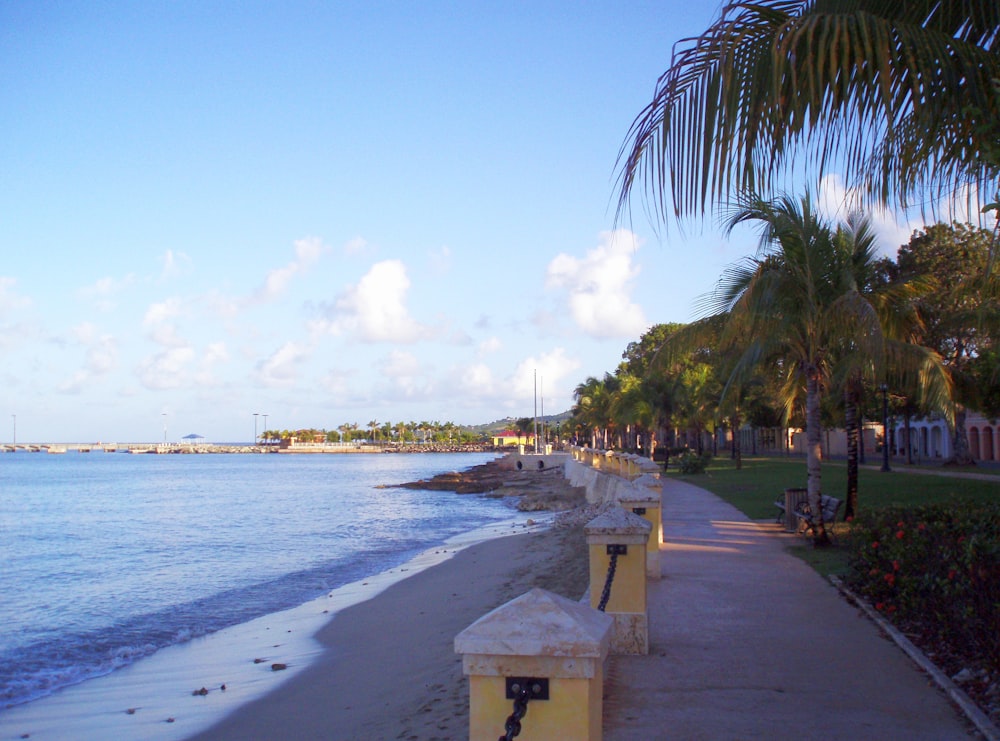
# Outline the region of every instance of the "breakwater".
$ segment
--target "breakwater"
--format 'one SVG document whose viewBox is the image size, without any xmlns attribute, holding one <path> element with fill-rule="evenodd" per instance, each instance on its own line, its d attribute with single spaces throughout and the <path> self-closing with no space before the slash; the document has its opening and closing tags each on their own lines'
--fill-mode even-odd
<svg viewBox="0 0 1000 741">
<path fill-rule="evenodd" d="M 358 454 L 469 453 L 503 452 L 489 443 L 461 445 L 418 444 L 376 444 L 329 443 L 281 445 L 276 444 L 223 443 L 217 444 L 155 443 L 19 443 L 15 445 L 0 445 L 0 452 L 9 453 L 21 452 L 54 454 L 103 452 L 108 453 L 151 454 L 333 454 L 354 453 Z"/>
</svg>

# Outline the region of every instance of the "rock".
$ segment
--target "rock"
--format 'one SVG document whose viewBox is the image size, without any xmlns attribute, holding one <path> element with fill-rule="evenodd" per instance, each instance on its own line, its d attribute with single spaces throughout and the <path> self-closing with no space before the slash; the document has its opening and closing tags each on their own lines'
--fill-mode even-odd
<svg viewBox="0 0 1000 741">
<path fill-rule="evenodd" d="M 287 669 L 287 664 L 281 663 L 273 663 L 271 666 L 272 671 L 281 671 Z"/>
<path fill-rule="evenodd" d="M 206 696 L 209 692 L 208 688 L 202 687 L 201 688 L 192 692 L 192 696 Z"/>
<path fill-rule="evenodd" d="M 976 673 L 966 667 L 950 678 L 958 684 L 964 684 L 973 681 L 976 677 Z"/>
</svg>

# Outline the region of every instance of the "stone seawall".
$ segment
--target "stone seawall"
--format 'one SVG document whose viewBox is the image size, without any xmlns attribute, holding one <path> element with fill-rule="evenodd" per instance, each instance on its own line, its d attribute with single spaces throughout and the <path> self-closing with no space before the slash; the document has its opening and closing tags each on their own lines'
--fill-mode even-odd
<svg viewBox="0 0 1000 741">
<path fill-rule="evenodd" d="M 588 505 L 604 505 L 635 497 L 638 484 L 628 478 L 599 469 L 575 459 L 571 453 L 556 452 L 548 454 L 520 453 L 509 453 L 503 460 L 503 466 L 525 471 L 546 470 L 561 466 L 565 478 L 572 486 L 585 488 Z M 644 482 L 647 487 L 649 482 Z"/>
<path fill-rule="evenodd" d="M 626 494 L 634 489 L 633 483 L 623 477 L 606 473 L 578 461 L 568 456 L 564 464 L 565 476 L 573 486 L 583 486 L 586 490 L 588 503 L 602 505 L 620 501 Z"/>
</svg>

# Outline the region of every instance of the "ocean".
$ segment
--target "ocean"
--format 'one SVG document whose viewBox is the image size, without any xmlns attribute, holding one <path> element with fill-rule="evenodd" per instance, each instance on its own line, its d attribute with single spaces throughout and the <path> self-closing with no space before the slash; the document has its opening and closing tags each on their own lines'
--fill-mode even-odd
<svg viewBox="0 0 1000 741">
<path fill-rule="evenodd" d="M 510 502 L 473 495 L 382 487 L 428 478 L 443 471 L 460 470 L 494 459 L 494 454 L 178 455 L 132 455 L 102 452 L 54 454 L 18 452 L 0 455 L 0 679 L 0 713 L 130 665 L 163 649 L 308 602 L 344 585 L 398 566 L 460 534 L 518 518 Z"/>
</svg>

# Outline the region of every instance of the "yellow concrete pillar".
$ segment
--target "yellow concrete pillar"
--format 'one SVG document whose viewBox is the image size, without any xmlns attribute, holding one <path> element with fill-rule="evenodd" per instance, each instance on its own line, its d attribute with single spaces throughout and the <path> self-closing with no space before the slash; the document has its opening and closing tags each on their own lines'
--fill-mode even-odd
<svg viewBox="0 0 1000 741">
<path fill-rule="evenodd" d="M 455 638 L 455 651 L 463 655 L 463 670 L 470 680 L 470 741 L 494 741 L 505 734 L 505 723 L 514 712 L 514 698 L 520 686 L 529 687 L 529 697 L 518 738 L 527 741 L 558 739 L 569 741 L 599 741 L 602 737 L 603 707 L 603 664 L 609 650 L 613 619 L 609 616 L 561 596 L 536 588 L 487 614 L 468 627 Z M 547 699 L 538 699 L 535 693 L 544 687 Z"/>
<path fill-rule="evenodd" d="M 611 642 L 611 652 L 618 654 L 648 654 L 648 632 L 646 558 L 646 543 L 650 536 L 651 526 L 645 519 L 620 507 L 613 507 L 586 524 L 585 531 L 589 552 L 590 578 L 590 605 L 599 609 L 605 593 L 611 562 L 615 563 L 614 573 L 604 610 L 615 619 Z"/>
<path fill-rule="evenodd" d="M 646 543 L 646 574 L 648 578 L 657 579 L 661 578 L 661 570 L 659 549 L 662 542 L 662 533 L 661 500 L 658 485 L 655 495 L 650 487 L 632 485 L 628 490 L 620 495 L 619 502 L 624 509 L 643 518 L 650 524 L 650 535 Z"/>
</svg>

